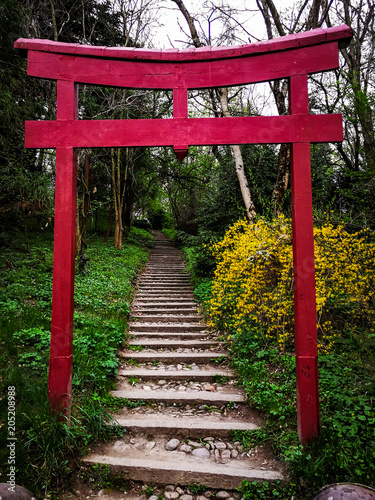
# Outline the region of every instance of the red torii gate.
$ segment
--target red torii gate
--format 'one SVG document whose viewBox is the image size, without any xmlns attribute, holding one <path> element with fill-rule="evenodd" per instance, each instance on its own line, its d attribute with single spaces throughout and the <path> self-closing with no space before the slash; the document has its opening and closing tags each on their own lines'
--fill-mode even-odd
<svg viewBox="0 0 375 500">
<path fill-rule="evenodd" d="M 25 148 L 56 148 L 55 217 L 51 341 L 49 368 L 49 396 L 52 409 L 63 409 L 69 416 L 71 401 L 75 246 L 77 157 L 75 148 L 150 146 L 172 146 L 180 159 L 184 158 L 190 145 L 292 143 L 291 170 L 296 364 L 297 382 L 297 418 L 299 438 L 304 443 L 314 438 L 319 432 L 319 412 L 314 252 L 310 160 L 310 143 L 343 141 L 342 115 L 309 115 L 308 74 L 330 70 L 339 67 L 338 55 L 340 43 L 347 44 L 352 36 L 351 28 L 345 26 L 316 30 L 249 45 L 215 48 L 152 50 L 85 46 L 34 39 L 20 39 L 15 42 L 16 49 L 28 50 L 28 72 L 30 76 L 57 80 L 57 121 L 26 121 Z M 211 118 L 188 118 L 188 89 L 232 86 L 289 78 L 289 116 Z M 101 120 L 78 120 L 78 83 L 134 88 L 173 90 L 173 119 Z"/>
</svg>

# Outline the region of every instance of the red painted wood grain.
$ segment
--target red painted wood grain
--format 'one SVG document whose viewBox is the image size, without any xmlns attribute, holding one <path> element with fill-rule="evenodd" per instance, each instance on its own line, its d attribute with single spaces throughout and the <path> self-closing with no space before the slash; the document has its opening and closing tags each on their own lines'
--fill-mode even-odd
<svg viewBox="0 0 375 500">
<path fill-rule="evenodd" d="M 187 62 L 149 61 L 106 59 L 60 54 L 30 50 L 28 58 L 28 75 L 42 78 L 62 80 L 69 80 L 81 83 L 132 88 L 163 89 L 169 89 L 183 87 L 189 89 L 229 86 L 260 82 L 287 77 L 298 74 L 314 73 L 337 68 L 339 64 L 338 55 L 338 42 L 331 42 L 324 45 L 298 48 L 285 52 L 266 53 L 251 57 L 208 61 Z"/>
<path fill-rule="evenodd" d="M 213 48 L 209 47 L 193 48 L 181 50 L 177 49 L 166 50 L 95 46 L 91 46 L 76 44 L 69 44 L 47 40 L 35 39 L 19 39 L 14 43 L 17 49 L 49 52 L 57 54 L 70 54 L 82 56 L 93 56 L 98 58 L 164 61 L 186 61 L 211 60 L 238 57 L 245 57 L 278 51 L 285 51 L 297 48 L 320 45 L 335 41 L 349 40 L 352 36 L 352 31 L 350 27 L 345 25 L 324 29 L 320 28 L 302 33 L 294 34 L 257 43 L 247 44 L 239 46 L 219 47 Z"/>
<path fill-rule="evenodd" d="M 181 144 L 188 145 L 245 144 L 308 142 L 337 142 L 343 140 L 342 121 L 342 115 L 313 115 L 291 116 L 214 118 L 116 120 L 26 121 L 25 147 L 30 148 L 83 147 L 120 147 L 143 146 L 177 146 Z"/>
<path fill-rule="evenodd" d="M 49 401 L 53 411 L 61 411 L 69 417 L 70 412 L 71 398 L 73 343 L 74 283 L 75 259 L 76 209 L 77 171 L 77 151 L 72 147 L 56 147 L 55 209 L 54 226 L 54 249 L 51 334 L 48 387 Z M 78 115 L 78 89 L 74 82 L 61 82 L 57 83 L 57 117 L 60 123 L 76 119 Z"/>
<path fill-rule="evenodd" d="M 295 347 L 297 383 L 297 426 L 300 441 L 304 444 L 315 438 L 319 432 L 320 427 L 317 335 L 314 246 L 312 200 L 310 146 L 309 140 L 304 143 L 292 143 L 291 169 L 292 215 L 294 296 L 295 342 Z M 308 86 L 307 75 L 299 75 L 290 78 L 289 87 L 289 113 L 297 117 L 301 117 L 308 112 Z"/>
</svg>

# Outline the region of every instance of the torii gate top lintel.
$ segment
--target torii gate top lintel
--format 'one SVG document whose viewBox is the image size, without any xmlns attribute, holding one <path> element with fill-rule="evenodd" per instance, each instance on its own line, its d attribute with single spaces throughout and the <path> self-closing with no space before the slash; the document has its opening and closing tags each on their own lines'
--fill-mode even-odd
<svg viewBox="0 0 375 500">
<path fill-rule="evenodd" d="M 28 52 L 28 72 L 30 76 L 57 80 L 57 120 L 28 121 L 25 126 L 25 146 L 31 148 L 56 148 L 55 229 L 51 339 L 49 371 L 49 395 L 52 407 L 69 411 L 71 397 L 76 204 L 77 148 L 108 147 L 173 146 L 181 160 L 191 145 L 290 143 L 293 240 L 293 261 L 297 395 L 297 421 L 300 440 L 304 443 L 314 438 L 319 432 L 319 411 L 314 253 L 310 157 L 310 143 L 343 141 L 342 115 L 313 115 L 309 113 L 308 75 L 339 67 L 339 47 L 351 40 L 352 32 L 348 25 L 338 27 L 315 30 L 244 46 L 177 50 L 148 50 L 135 48 L 97 47 L 33 39 L 20 39 L 15 42 L 15 48 Z M 289 82 L 289 114 L 284 116 L 259 116 L 208 118 L 188 118 L 188 89 L 233 86 L 287 78 Z M 133 88 L 173 90 L 173 119 L 78 120 L 78 83 Z"/>
<path fill-rule="evenodd" d="M 273 52 L 277 52 L 333 42 L 337 41 L 341 44 L 346 44 L 352 39 L 352 29 L 346 25 L 325 29 L 320 28 L 302 33 L 289 35 L 282 37 L 256 43 L 237 46 L 214 47 L 206 46 L 200 48 L 178 49 L 168 49 L 164 50 L 122 47 L 95 46 L 57 42 L 41 39 L 18 39 L 15 43 L 15 47 L 20 50 L 30 50 L 51 53 L 81 56 L 89 56 L 108 59 L 117 59 L 162 62 L 194 62 L 253 56 Z"/>
</svg>

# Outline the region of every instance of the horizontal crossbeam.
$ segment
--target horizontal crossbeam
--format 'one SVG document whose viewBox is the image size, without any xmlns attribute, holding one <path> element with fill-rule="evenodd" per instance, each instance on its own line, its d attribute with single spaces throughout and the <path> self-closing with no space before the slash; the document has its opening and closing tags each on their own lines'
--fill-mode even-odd
<svg viewBox="0 0 375 500">
<path fill-rule="evenodd" d="M 323 142 L 337 142 L 343 140 L 342 121 L 342 115 L 299 115 L 256 117 L 162 119 L 116 120 L 26 121 L 25 148 L 86 147 L 120 147 L 193 145 L 245 144 Z"/>
<path fill-rule="evenodd" d="M 67 80 L 81 83 L 131 88 L 162 89 L 184 88 L 191 89 L 219 87 L 261 82 L 288 77 L 299 74 L 309 74 L 333 69 L 339 67 L 338 52 L 338 42 L 331 42 L 322 45 L 298 48 L 283 52 L 270 53 L 230 59 L 190 62 L 149 61 L 108 59 L 42 52 L 30 50 L 28 58 L 28 74 L 32 76 L 50 79 Z"/>
</svg>

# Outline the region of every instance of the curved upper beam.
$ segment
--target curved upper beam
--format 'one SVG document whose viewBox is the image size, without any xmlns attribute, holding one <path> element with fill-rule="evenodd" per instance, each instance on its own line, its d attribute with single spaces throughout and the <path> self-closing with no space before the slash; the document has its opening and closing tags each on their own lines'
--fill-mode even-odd
<svg viewBox="0 0 375 500">
<path fill-rule="evenodd" d="M 267 41 L 239 46 L 190 48 L 182 50 L 176 49 L 158 50 L 134 48 L 127 48 L 81 45 L 37 39 L 18 39 L 15 43 L 16 49 L 80 56 L 89 56 L 97 58 L 150 61 L 159 62 L 185 62 L 208 61 L 253 56 L 272 52 L 276 52 L 323 44 L 336 41 L 347 42 L 352 38 L 352 29 L 346 25 L 325 29 L 320 28 L 302 33 L 290 35 Z"/>
</svg>

